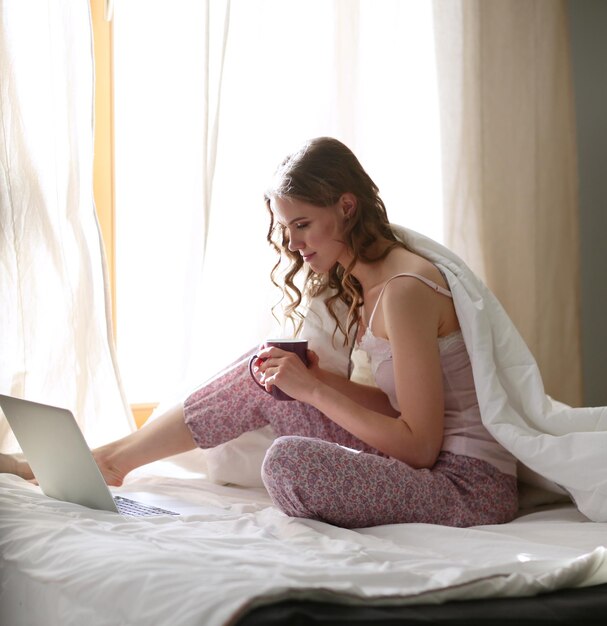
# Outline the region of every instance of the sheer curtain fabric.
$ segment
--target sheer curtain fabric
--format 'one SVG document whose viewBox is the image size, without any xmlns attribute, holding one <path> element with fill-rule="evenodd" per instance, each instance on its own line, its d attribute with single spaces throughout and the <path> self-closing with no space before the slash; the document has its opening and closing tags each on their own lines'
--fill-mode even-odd
<svg viewBox="0 0 607 626">
<path fill-rule="evenodd" d="M 128 433 L 132 426 L 115 367 L 107 305 L 101 243 L 92 192 L 93 124 L 93 66 L 89 2 L 60 1 L 45 3 L 32 3 L 4 0 L 0 4 L 0 254 L 0 392 L 69 408 L 74 412 L 91 446 Z M 18 449 L 4 416 L 0 421 L 0 451 L 13 451 Z"/>
</svg>

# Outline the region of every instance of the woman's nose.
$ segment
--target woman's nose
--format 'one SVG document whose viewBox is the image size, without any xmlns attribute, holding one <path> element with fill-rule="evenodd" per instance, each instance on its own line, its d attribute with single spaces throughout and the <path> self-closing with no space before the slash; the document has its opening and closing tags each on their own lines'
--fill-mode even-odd
<svg viewBox="0 0 607 626">
<path fill-rule="evenodd" d="M 291 235 L 289 239 L 289 243 L 288 246 L 289 250 L 293 252 L 297 250 L 302 248 L 302 244 L 301 240 L 296 237 L 292 235 Z"/>
</svg>

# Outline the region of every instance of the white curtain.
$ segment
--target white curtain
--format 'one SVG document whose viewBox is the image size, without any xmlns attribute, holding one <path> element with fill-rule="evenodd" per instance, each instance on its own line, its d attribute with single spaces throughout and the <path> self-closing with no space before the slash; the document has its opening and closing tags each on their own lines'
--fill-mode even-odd
<svg viewBox="0 0 607 626">
<path fill-rule="evenodd" d="M 117 377 L 109 324 L 102 251 L 92 192 L 93 124 L 93 61 L 89 1 L 57 0 L 50 2 L 25 2 L 21 0 L 0 0 L 0 392 L 72 409 L 90 445 L 94 446 L 127 433 L 133 425 Z M 13 452 L 18 447 L 3 416 L 0 420 L 0 450 Z"/>
<path fill-rule="evenodd" d="M 379 187 L 393 221 L 442 239 L 442 217 L 439 126 L 431 3 L 388 0 L 219 0 L 210 2 L 210 14 L 199 0 L 174 0 L 169 11 L 164 0 L 126 0 L 115 3 L 116 163 L 118 251 L 118 349 L 130 401 L 143 402 L 161 399 L 186 380 L 185 387 L 199 382 L 275 330 L 269 310 L 278 297 L 268 278 L 275 257 L 265 241 L 268 220 L 261 196 L 279 160 L 308 137 L 334 135 L 352 148 Z M 205 25 L 210 25 L 210 46 L 203 45 Z M 203 219 L 202 205 L 207 207 L 207 220 Z"/>
<path fill-rule="evenodd" d="M 211 211 L 213 199 L 213 189 L 217 157 L 218 139 L 222 98 L 223 93 L 222 89 L 227 45 L 230 26 L 231 0 L 224 0 L 220 1 L 204 0 L 203 4 L 204 10 L 204 73 L 203 77 L 204 93 L 203 138 L 202 150 L 203 158 L 202 172 L 204 221 L 202 253 L 204 258 L 207 249 Z"/>
<path fill-rule="evenodd" d="M 463 257 L 497 295 L 522 334 L 538 362 L 549 395 L 575 406 L 581 404 L 580 287 L 578 196 L 574 108 L 566 1 L 562 0 L 434 0 L 441 108 L 446 244 Z"/>
</svg>

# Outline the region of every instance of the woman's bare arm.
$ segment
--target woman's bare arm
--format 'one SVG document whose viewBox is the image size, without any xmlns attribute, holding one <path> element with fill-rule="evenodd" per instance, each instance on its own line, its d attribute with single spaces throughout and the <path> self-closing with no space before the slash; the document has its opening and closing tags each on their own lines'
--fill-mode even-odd
<svg viewBox="0 0 607 626">
<path fill-rule="evenodd" d="M 316 372 L 316 375 L 319 380 L 340 393 L 348 397 L 361 406 L 393 418 L 400 414 L 392 406 L 386 394 L 379 388 L 372 386 L 354 382 L 346 378 L 319 368 Z"/>
<path fill-rule="evenodd" d="M 372 406 L 364 405 L 348 391 L 355 387 L 334 387 L 319 378 L 302 393 L 300 399 L 313 405 L 342 427 L 375 448 L 414 467 L 431 467 L 436 461 L 442 444 L 444 423 L 444 400 L 440 359 L 437 342 L 439 309 L 435 293 L 416 281 L 393 281 L 386 290 L 382 304 L 385 331 L 392 347 L 396 389 L 401 414 L 395 419 L 387 416 Z"/>
</svg>

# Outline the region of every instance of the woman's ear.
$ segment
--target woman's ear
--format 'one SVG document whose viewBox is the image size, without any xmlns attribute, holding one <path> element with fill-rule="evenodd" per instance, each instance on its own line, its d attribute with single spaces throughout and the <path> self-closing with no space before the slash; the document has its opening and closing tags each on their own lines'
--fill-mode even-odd
<svg viewBox="0 0 607 626">
<path fill-rule="evenodd" d="M 353 193 L 347 192 L 340 197 L 340 203 L 343 216 L 345 220 L 349 219 L 353 217 L 356 211 L 357 205 L 357 198 Z"/>
</svg>

